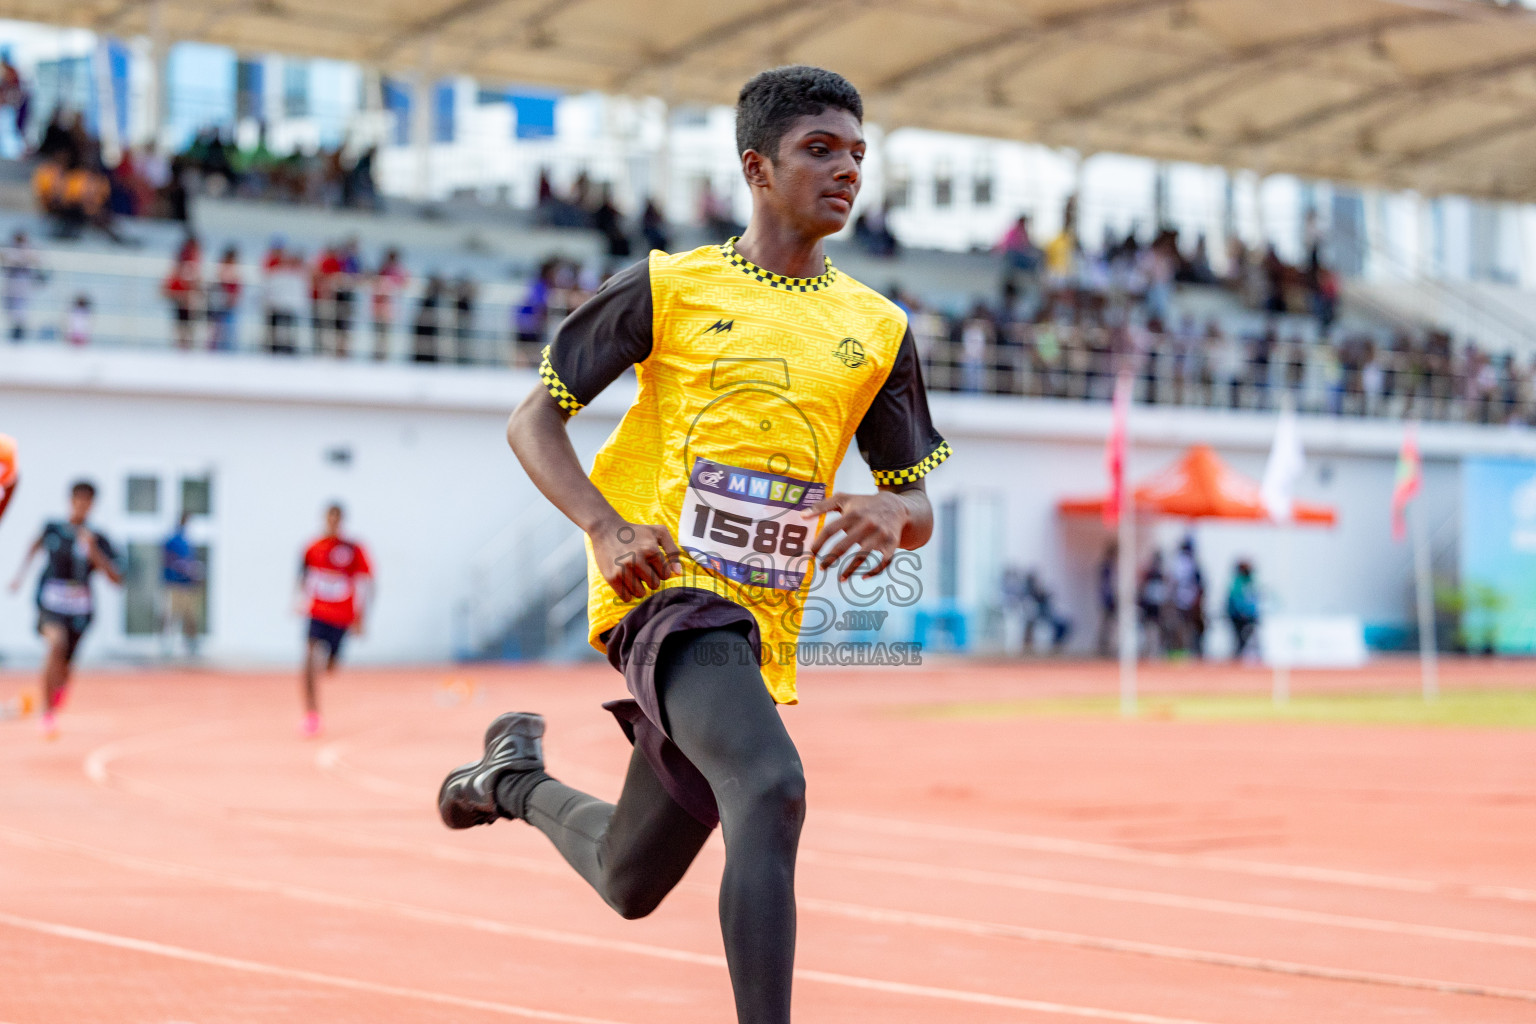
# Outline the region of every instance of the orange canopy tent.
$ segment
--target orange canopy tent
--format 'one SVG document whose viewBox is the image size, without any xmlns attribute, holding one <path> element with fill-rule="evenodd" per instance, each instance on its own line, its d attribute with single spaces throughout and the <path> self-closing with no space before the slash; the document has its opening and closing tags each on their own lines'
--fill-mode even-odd
<svg viewBox="0 0 1536 1024">
<path fill-rule="evenodd" d="M 1262 500 L 1259 484 L 1240 475 L 1224 463 L 1210 446 L 1201 444 L 1191 447 L 1181 459 L 1135 488 L 1132 496 L 1136 513 L 1182 518 L 1216 518 L 1267 521 L 1271 519 Z M 1293 506 L 1294 522 L 1332 526 L 1337 520 L 1333 507 L 1297 501 Z M 1064 499 L 1058 503 L 1059 512 L 1068 515 L 1103 515 L 1108 496 L 1085 499 Z"/>
</svg>

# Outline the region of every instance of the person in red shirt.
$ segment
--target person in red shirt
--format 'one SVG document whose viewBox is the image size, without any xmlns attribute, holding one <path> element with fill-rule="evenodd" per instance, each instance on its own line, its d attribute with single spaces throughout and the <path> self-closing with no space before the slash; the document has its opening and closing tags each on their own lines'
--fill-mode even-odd
<svg viewBox="0 0 1536 1024">
<path fill-rule="evenodd" d="M 323 536 L 307 547 L 301 564 L 299 579 L 299 603 L 309 621 L 303 673 L 303 693 L 305 712 L 300 731 L 307 737 L 317 736 L 321 730 L 317 691 L 317 678 L 321 671 L 332 671 L 336 666 L 343 641 L 348 632 L 362 635 L 365 612 L 372 596 L 373 574 L 367 553 L 361 545 L 339 535 L 344 512 L 339 504 L 331 504 L 326 511 L 326 529 Z"/>
</svg>

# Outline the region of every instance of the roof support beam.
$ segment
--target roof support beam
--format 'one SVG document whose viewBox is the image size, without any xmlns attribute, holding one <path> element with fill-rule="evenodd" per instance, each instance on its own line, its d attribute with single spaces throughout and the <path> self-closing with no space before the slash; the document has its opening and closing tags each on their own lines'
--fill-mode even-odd
<svg viewBox="0 0 1536 1024">
<path fill-rule="evenodd" d="M 464 21 L 505 5 L 512 0 L 457 0 L 440 11 L 401 28 L 369 52 L 367 60 L 372 63 L 387 62 L 424 36 L 435 36 L 447 29 Z M 521 20 L 520 27 L 525 34 L 555 14 L 582 0 L 548 0 Z"/>
<path fill-rule="evenodd" d="M 957 65 L 1007 49 L 1019 43 L 1050 44 L 1078 31 L 1144 15 L 1157 10 L 1182 7 L 1188 0 L 1117 0 L 1042 18 L 1031 23 L 997 33 L 979 41 L 960 46 L 925 60 L 875 83 L 870 90 L 876 92 L 897 90 L 946 71 Z"/>
<path fill-rule="evenodd" d="M 1324 105 L 1259 132 L 1243 141 L 1252 144 L 1267 144 L 1284 141 L 1334 120 L 1386 103 L 1395 101 L 1411 110 L 1421 109 L 1424 99 L 1439 98 L 1471 85 L 1479 85 L 1516 71 L 1536 65 L 1536 51 L 1485 64 L 1429 76 L 1405 83 L 1399 82 L 1368 90 L 1350 99 Z"/>
<path fill-rule="evenodd" d="M 607 86 L 614 91 L 624 91 L 643 75 L 674 66 L 705 48 L 714 47 L 791 15 L 820 6 L 816 0 L 779 0 L 779 2 L 756 7 L 747 13 L 704 29 L 670 48 L 655 53 L 615 75 Z"/>
<path fill-rule="evenodd" d="M 1165 74 L 1152 76 L 1083 103 L 1065 113 L 1063 118 L 1080 119 L 1096 117 L 1119 106 L 1155 99 L 1159 95 L 1217 74 L 1225 76 L 1227 80 L 1211 92 L 1221 96 L 1230 89 L 1230 79 L 1284 65 L 1291 60 L 1375 37 L 1384 32 L 1448 20 L 1448 15 L 1432 12 L 1412 12 L 1341 28 L 1337 28 L 1237 50 L 1216 61 L 1199 63 Z M 1191 106 L 1200 105 L 1197 99 Z"/>
<path fill-rule="evenodd" d="M 1441 141 L 1407 154 L 1389 164 L 1392 169 L 1413 168 L 1449 155 L 1463 152 L 1508 136 L 1536 129 L 1536 112 L 1527 111 L 1518 115 L 1500 120 L 1463 133 L 1459 133 Z"/>
</svg>

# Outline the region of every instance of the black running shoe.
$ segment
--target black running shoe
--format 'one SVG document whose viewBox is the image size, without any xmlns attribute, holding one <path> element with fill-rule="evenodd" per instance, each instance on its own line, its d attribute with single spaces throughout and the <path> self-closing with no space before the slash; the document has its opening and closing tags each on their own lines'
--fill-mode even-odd
<svg viewBox="0 0 1536 1024">
<path fill-rule="evenodd" d="M 442 820 L 449 828 L 460 829 L 493 822 L 502 816 L 496 800 L 496 787 L 507 774 L 543 770 L 541 740 L 545 727 L 543 716 L 530 713 L 507 713 L 500 716 L 488 727 L 484 740 L 485 752 L 480 760 L 460 767 L 449 773 L 440 789 L 438 804 Z"/>
</svg>

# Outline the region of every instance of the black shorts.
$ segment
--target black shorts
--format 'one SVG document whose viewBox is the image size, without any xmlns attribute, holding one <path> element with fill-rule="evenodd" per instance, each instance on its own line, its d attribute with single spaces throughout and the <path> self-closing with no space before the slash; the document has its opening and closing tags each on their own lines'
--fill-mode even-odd
<svg viewBox="0 0 1536 1024">
<path fill-rule="evenodd" d="M 719 823 L 719 810 L 713 791 L 699 768 L 676 746 L 667 733 L 655 676 L 662 643 L 687 632 L 726 628 L 739 630 L 755 650 L 761 646 L 756 620 L 746 608 L 702 588 L 680 587 L 657 591 L 630 611 L 604 638 L 609 662 L 624 675 L 627 688 L 634 698 L 607 702 L 602 706 L 613 714 L 632 743 L 639 748 L 669 796 L 698 821 L 711 828 Z"/>
<path fill-rule="evenodd" d="M 71 663 L 79 644 L 91 622 L 92 615 L 67 615 L 39 608 L 38 613 L 38 633 L 42 634 L 44 627 L 50 624 L 56 624 L 63 627 L 65 634 L 64 654 L 66 663 Z"/>
<path fill-rule="evenodd" d="M 308 635 L 309 640 L 319 642 L 327 646 L 329 659 L 334 662 L 339 656 L 343 641 L 348 631 L 347 627 L 339 626 L 316 619 L 311 618 L 309 622 Z"/>
</svg>

